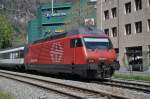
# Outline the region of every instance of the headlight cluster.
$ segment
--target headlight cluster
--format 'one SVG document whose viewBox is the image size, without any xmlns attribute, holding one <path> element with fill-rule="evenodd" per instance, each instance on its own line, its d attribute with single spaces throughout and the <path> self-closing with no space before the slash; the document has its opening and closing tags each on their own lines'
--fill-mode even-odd
<svg viewBox="0 0 150 99">
<path fill-rule="evenodd" d="M 91 64 L 98 63 L 111 63 L 115 61 L 112 59 L 108 59 L 108 61 L 105 57 L 105 59 L 103 58 L 98 60 L 92 59 L 88 59 L 87 62 Z"/>
</svg>

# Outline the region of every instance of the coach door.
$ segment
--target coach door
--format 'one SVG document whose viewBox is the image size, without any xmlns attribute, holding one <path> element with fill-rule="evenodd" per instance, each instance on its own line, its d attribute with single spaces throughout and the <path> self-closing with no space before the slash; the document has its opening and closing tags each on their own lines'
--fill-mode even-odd
<svg viewBox="0 0 150 99">
<path fill-rule="evenodd" d="M 82 54 L 82 48 L 81 47 L 83 46 L 82 42 L 80 38 L 75 38 L 77 39 L 72 39 L 70 44 L 72 45 L 70 45 L 72 49 L 72 58 L 73 64 L 80 64 L 81 59 L 80 58 L 82 57 L 80 57 Z"/>
</svg>

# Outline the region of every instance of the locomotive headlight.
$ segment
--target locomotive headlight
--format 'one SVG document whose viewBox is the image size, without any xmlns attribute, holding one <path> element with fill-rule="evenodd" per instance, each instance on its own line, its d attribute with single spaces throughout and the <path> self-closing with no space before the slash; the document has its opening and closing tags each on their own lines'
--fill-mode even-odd
<svg viewBox="0 0 150 99">
<path fill-rule="evenodd" d="M 108 60 L 111 62 L 114 62 L 114 60 L 112 59 Z"/>
<path fill-rule="evenodd" d="M 106 58 L 100 58 L 98 59 L 102 61 L 107 60 Z"/>
<path fill-rule="evenodd" d="M 94 63 L 96 61 L 93 59 L 88 59 L 88 63 Z"/>
</svg>

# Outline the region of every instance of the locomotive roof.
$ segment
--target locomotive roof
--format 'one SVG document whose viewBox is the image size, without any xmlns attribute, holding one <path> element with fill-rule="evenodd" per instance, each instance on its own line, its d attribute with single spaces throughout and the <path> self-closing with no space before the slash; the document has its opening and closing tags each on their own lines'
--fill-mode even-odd
<svg viewBox="0 0 150 99">
<path fill-rule="evenodd" d="M 108 37 L 104 34 L 105 33 L 99 30 L 94 27 L 81 27 L 79 28 L 70 30 L 70 31 L 65 32 L 57 34 L 54 35 L 43 39 L 38 40 L 34 42 L 33 43 L 33 44 L 38 43 L 45 41 L 50 40 L 61 38 L 68 36 L 76 35 L 81 34 L 91 34 L 100 36 L 104 37 Z"/>
</svg>

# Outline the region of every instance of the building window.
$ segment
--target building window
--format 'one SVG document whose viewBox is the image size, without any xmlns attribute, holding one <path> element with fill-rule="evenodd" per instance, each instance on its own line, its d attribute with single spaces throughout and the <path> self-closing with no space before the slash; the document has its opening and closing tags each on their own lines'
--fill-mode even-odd
<svg viewBox="0 0 150 99">
<path fill-rule="evenodd" d="M 150 65 L 150 44 L 149 46 L 148 57 L 149 67 Z"/>
<path fill-rule="evenodd" d="M 125 27 L 126 35 L 130 35 L 131 33 L 131 24 L 126 24 Z"/>
<path fill-rule="evenodd" d="M 105 11 L 104 12 L 105 20 L 109 19 L 109 11 L 107 10 Z"/>
<path fill-rule="evenodd" d="M 117 17 L 117 8 L 113 8 L 111 9 L 112 13 L 112 17 L 114 18 Z"/>
<path fill-rule="evenodd" d="M 150 32 L 150 19 L 148 19 L 148 29 Z"/>
<path fill-rule="evenodd" d="M 104 29 L 105 34 L 109 36 L 109 29 Z"/>
<path fill-rule="evenodd" d="M 119 48 L 115 48 L 115 51 L 118 55 L 119 51 Z"/>
<path fill-rule="evenodd" d="M 119 62 L 119 48 L 115 48 L 116 55 L 117 57 L 116 61 Z"/>
<path fill-rule="evenodd" d="M 117 37 L 117 27 L 113 27 L 112 30 L 112 35 L 113 37 Z"/>
<path fill-rule="evenodd" d="M 141 33 L 142 31 L 142 21 L 138 21 L 140 22 L 135 22 L 135 25 L 136 33 Z"/>
<path fill-rule="evenodd" d="M 136 11 L 139 10 L 143 9 L 142 8 L 142 1 L 140 0 L 135 0 L 135 3 Z"/>
<path fill-rule="evenodd" d="M 128 59 L 129 70 L 138 71 L 142 71 L 143 61 L 143 57 L 142 53 L 143 55 L 142 50 L 142 46 L 138 46 L 134 47 L 127 47 L 126 50 L 127 59 Z"/>
<path fill-rule="evenodd" d="M 125 10 L 126 14 L 131 13 L 131 2 L 129 2 L 125 4 Z"/>
</svg>

